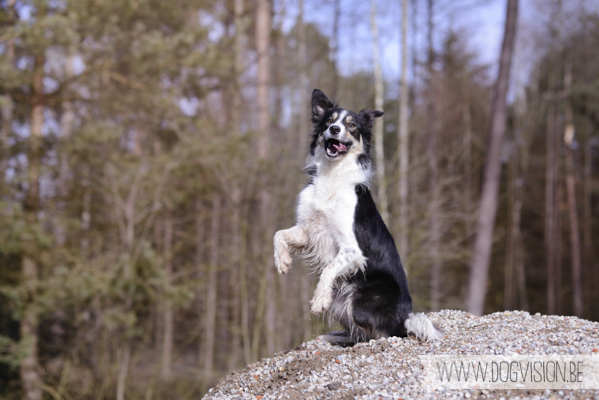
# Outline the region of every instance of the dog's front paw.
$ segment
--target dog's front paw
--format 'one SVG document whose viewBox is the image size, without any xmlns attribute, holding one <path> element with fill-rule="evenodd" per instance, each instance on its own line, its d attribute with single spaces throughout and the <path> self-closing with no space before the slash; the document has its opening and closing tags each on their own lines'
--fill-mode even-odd
<svg viewBox="0 0 599 400">
<path fill-rule="evenodd" d="M 275 266 L 279 274 L 286 274 L 292 266 L 292 258 L 288 251 L 284 250 L 282 251 L 275 251 L 274 258 Z"/>
<path fill-rule="evenodd" d="M 316 314 L 320 314 L 328 309 L 332 302 L 332 291 L 318 290 L 318 288 L 314 296 L 314 297 L 310 303 L 311 305 L 311 313 Z"/>
<path fill-rule="evenodd" d="M 289 252 L 287 244 L 281 231 L 280 231 L 275 234 L 273 242 L 274 246 L 274 258 L 275 266 L 279 274 L 286 274 L 292 266 L 292 258 Z"/>
</svg>

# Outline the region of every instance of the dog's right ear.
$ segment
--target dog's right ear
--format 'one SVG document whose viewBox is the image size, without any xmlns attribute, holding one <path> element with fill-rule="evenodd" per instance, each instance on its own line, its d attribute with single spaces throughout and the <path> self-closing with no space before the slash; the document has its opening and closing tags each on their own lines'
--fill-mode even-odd
<svg viewBox="0 0 599 400">
<path fill-rule="evenodd" d="M 312 95 L 312 99 L 311 103 L 312 107 L 312 121 L 315 123 L 319 122 L 326 110 L 335 107 L 335 105 L 322 91 L 318 89 L 314 89 Z"/>
</svg>

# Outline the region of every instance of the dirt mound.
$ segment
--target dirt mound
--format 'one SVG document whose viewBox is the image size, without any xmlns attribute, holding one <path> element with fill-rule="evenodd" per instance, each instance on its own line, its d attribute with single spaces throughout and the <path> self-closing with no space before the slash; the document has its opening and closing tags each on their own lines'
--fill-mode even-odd
<svg viewBox="0 0 599 400">
<path fill-rule="evenodd" d="M 418 356 L 425 355 L 484 355 L 597 354 L 599 346 L 599 324 L 574 317 L 545 316 L 518 311 L 497 313 L 481 317 L 477 317 L 461 311 L 446 310 L 428 314 L 429 318 L 446 333 L 446 337 L 439 343 L 423 343 L 413 338 L 400 338 L 392 337 L 346 347 L 334 346 L 321 338 L 305 343 L 293 350 L 277 353 L 272 358 L 264 359 L 220 379 L 204 398 L 213 399 L 346 399 L 455 398 L 548 398 L 552 397 L 577 398 L 599 398 L 599 390 L 451 390 L 426 388 L 422 364 Z"/>
</svg>

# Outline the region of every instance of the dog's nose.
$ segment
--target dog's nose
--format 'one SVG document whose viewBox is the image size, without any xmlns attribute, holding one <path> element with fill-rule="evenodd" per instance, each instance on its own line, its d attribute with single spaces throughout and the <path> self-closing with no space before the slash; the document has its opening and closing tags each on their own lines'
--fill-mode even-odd
<svg viewBox="0 0 599 400">
<path fill-rule="evenodd" d="M 340 133 L 340 129 L 339 126 L 334 125 L 329 127 L 330 134 L 334 136 Z"/>
</svg>

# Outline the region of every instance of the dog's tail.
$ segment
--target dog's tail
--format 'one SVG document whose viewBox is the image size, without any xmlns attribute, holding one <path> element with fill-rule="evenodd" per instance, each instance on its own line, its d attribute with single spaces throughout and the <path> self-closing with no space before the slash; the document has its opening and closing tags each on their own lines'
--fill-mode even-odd
<svg viewBox="0 0 599 400">
<path fill-rule="evenodd" d="M 415 336 L 420 340 L 426 342 L 433 342 L 441 340 L 444 336 L 443 332 L 435 326 L 425 314 L 421 313 L 414 314 L 410 313 L 408 317 L 404 322 L 404 325 L 407 331 L 408 335 L 411 334 Z"/>
</svg>

